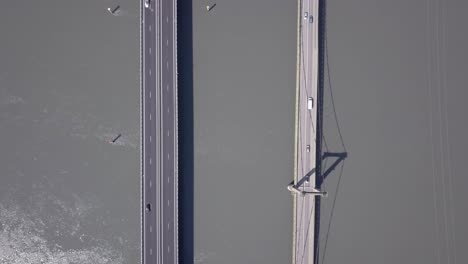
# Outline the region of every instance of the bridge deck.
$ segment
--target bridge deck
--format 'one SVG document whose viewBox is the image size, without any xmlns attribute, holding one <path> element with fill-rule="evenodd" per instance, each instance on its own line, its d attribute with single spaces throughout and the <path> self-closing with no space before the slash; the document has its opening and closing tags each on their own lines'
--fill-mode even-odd
<svg viewBox="0 0 468 264">
<path fill-rule="evenodd" d="M 318 56 L 319 48 L 318 37 L 319 0 L 299 0 L 298 36 L 297 89 L 296 112 L 296 147 L 295 170 L 294 184 L 298 184 L 302 180 L 305 175 L 310 174 L 309 180 L 300 185 L 299 190 L 311 189 L 315 187 L 315 173 L 309 173 L 316 168 L 316 139 L 317 133 L 316 129 L 317 119 L 318 78 L 319 72 Z M 306 263 L 313 264 L 315 256 L 314 251 L 315 231 L 314 233 L 315 219 L 315 204 L 316 196 L 312 195 L 306 195 L 294 194 L 294 210 L 293 263 Z"/>
<path fill-rule="evenodd" d="M 177 26 L 176 7 L 176 0 L 141 0 L 142 23 L 141 27 L 142 63 L 141 119 L 142 123 L 142 151 L 143 203 L 143 244 L 142 249 L 143 263 L 159 264 L 178 263 L 178 206 L 177 193 L 178 189 L 177 152 L 177 53 L 176 30 Z"/>
</svg>

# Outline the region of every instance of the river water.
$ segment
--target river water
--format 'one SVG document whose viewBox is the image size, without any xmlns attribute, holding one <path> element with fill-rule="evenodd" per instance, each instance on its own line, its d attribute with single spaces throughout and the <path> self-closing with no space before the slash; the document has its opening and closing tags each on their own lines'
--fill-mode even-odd
<svg viewBox="0 0 468 264">
<path fill-rule="evenodd" d="M 234 1 L 222 0 L 208 13 L 205 5 L 215 3 L 208 1 L 193 1 L 193 71 L 194 161 L 194 262 L 212 264 L 219 263 L 290 263 L 291 257 L 293 199 L 286 187 L 293 178 L 294 121 L 297 27 L 297 1 L 272 1 L 250 0 Z"/>
<path fill-rule="evenodd" d="M 24 263 L 139 264 L 140 252 L 139 83 L 139 19 L 138 5 L 125 0 L 120 2 L 123 11 L 120 16 L 112 16 L 106 9 L 115 5 L 110 1 L 12 1 L 4 4 L 0 10 L 0 34 L 2 38 L 0 49 L 0 255 L 0 263 Z M 120 138 L 112 142 L 120 134 Z"/>
</svg>

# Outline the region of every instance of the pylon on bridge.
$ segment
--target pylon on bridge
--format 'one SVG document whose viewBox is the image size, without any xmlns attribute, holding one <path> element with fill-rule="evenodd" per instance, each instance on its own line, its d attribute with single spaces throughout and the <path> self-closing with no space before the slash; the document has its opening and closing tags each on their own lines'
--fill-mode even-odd
<svg viewBox="0 0 468 264">
<path fill-rule="evenodd" d="M 321 186 L 316 186 L 315 188 L 305 187 L 308 188 L 303 190 L 299 189 L 305 182 L 309 182 L 310 176 L 315 173 L 315 168 L 308 173 L 295 185 L 292 183 L 287 186 L 288 190 L 293 194 L 306 195 L 308 194 L 316 196 L 327 197 L 329 193 L 321 190 Z M 325 160 L 326 158 L 333 157 L 337 158 L 331 166 L 322 174 L 322 178 L 321 183 L 325 180 L 328 175 L 335 169 L 340 162 L 344 161 L 347 157 L 347 152 L 338 153 L 327 152 L 326 151 L 322 157 L 322 160 Z"/>
</svg>

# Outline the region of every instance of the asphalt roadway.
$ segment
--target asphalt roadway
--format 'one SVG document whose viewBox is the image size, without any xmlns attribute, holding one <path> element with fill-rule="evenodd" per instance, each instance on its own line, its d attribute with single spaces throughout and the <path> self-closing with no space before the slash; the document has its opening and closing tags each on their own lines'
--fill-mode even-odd
<svg viewBox="0 0 468 264">
<path fill-rule="evenodd" d="M 176 53 L 177 49 L 176 34 L 176 0 L 142 0 L 142 81 L 142 122 L 143 128 L 142 143 L 142 159 L 144 198 L 143 205 L 144 209 L 143 226 L 143 263 L 160 264 L 178 263 L 178 213 L 177 187 L 178 180 L 177 171 L 177 74 Z"/>
<path fill-rule="evenodd" d="M 296 129 L 297 136 L 296 143 L 296 170 L 295 185 L 307 174 L 315 168 L 316 162 L 316 138 L 317 110 L 316 104 L 317 100 L 318 76 L 318 32 L 319 0 L 299 0 L 299 12 L 298 65 L 298 79 L 297 108 L 298 106 Z M 303 263 L 314 264 L 314 220 L 315 200 L 316 196 L 312 195 L 299 195 L 295 194 L 295 221 L 293 249 L 293 263 Z M 313 173 L 308 180 L 298 188 L 303 191 L 309 191 L 315 187 L 315 173 Z"/>
</svg>

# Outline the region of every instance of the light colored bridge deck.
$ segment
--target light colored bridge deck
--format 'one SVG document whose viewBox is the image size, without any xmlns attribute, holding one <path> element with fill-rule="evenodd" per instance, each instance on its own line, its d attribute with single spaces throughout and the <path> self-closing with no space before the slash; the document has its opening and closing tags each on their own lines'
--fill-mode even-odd
<svg viewBox="0 0 468 264">
<path fill-rule="evenodd" d="M 295 175 L 294 184 L 297 184 L 303 177 L 314 169 L 316 165 L 316 130 L 317 112 L 318 62 L 318 30 L 319 0 L 299 0 L 298 39 L 298 59 L 297 66 L 298 74 L 297 87 L 296 114 L 296 146 Z M 300 195 L 294 194 L 295 198 L 294 214 L 293 263 L 306 263 L 310 264 L 314 263 L 314 213 L 315 195 Z M 315 178 L 315 172 L 310 177 L 308 182 L 303 183 L 299 189 L 304 190 L 314 188 Z"/>
</svg>

